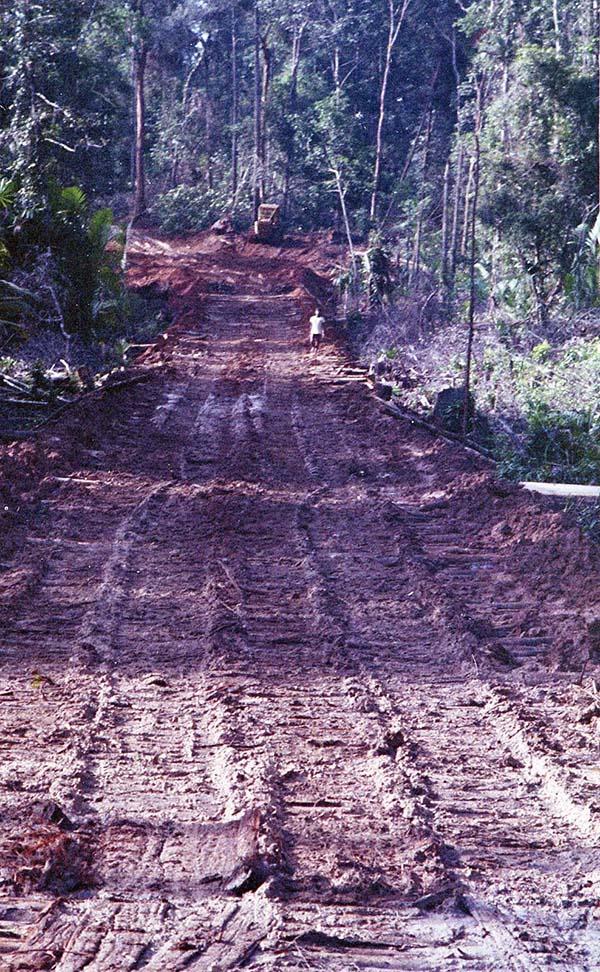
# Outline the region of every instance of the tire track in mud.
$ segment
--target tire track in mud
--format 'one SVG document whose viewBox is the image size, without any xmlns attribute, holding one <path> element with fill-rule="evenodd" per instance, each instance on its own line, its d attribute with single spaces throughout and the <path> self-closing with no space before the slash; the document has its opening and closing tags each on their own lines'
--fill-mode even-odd
<svg viewBox="0 0 600 972">
<path fill-rule="evenodd" d="M 15 617 L 2 648 L 0 742 L 7 757 L 0 772 L 0 967 L 75 972 L 122 972 L 220 968 L 458 970 L 593 970 L 600 947 L 597 928 L 598 831 L 589 782 L 594 756 L 593 723 L 579 723 L 574 674 L 551 667 L 551 617 L 540 634 L 521 628 L 537 602 L 491 541 L 469 538 L 446 493 L 432 439 L 381 420 L 359 388 L 333 384 L 343 361 L 332 347 L 313 357 L 305 353 L 302 308 L 294 297 L 211 297 L 180 329 L 160 395 L 148 389 L 136 393 L 115 445 L 106 441 L 90 468 L 56 490 L 32 535 L 48 559 L 30 606 Z M 62 808 L 74 825 L 73 840 L 90 853 L 92 870 L 77 887 L 45 887 L 39 874 L 15 885 L 15 869 L 36 865 L 26 841 L 61 829 L 34 808 L 42 799 Z"/>
<path fill-rule="evenodd" d="M 413 762 L 427 775 L 439 774 L 429 797 L 430 816 L 438 833 L 444 836 L 461 880 L 458 901 L 488 931 L 498 958 L 504 955 L 508 968 L 541 967 L 535 953 L 561 954 L 568 967 L 584 968 L 597 951 L 598 939 L 594 930 L 585 931 L 589 916 L 584 888 L 578 888 L 584 904 L 575 922 L 571 913 L 561 928 L 555 929 L 552 914 L 528 914 L 527 930 L 520 929 L 524 908 L 517 910 L 526 885 L 517 879 L 523 866 L 519 851 L 527 864 L 533 849 L 537 855 L 535 871 L 560 870 L 564 865 L 565 848 L 578 847 L 581 876 L 586 884 L 598 863 L 598 829 L 590 823 L 589 807 L 577 806 L 553 767 L 529 757 L 525 736 L 527 724 L 510 712 L 501 687 L 495 692 L 484 680 L 464 672 L 467 697 L 463 686 L 456 690 L 452 669 L 460 671 L 471 656 L 477 674 L 478 667 L 460 615 L 447 609 L 448 591 L 440 590 L 426 573 L 419 586 L 419 576 L 427 562 L 416 526 L 429 518 L 403 505 L 403 497 L 396 496 L 391 511 L 392 522 L 402 521 L 413 541 L 413 553 L 404 537 L 404 563 L 410 562 L 410 597 L 420 588 L 417 617 L 429 608 L 429 625 L 438 631 L 433 645 L 425 632 L 413 631 L 407 640 L 401 616 L 396 622 L 403 635 L 398 643 L 379 641 L 370 665 L 385 682 L 407 739 L 412 739 Z M 499 904 L 481 894 L 481 879 L 470 889 L 463 875 L 477 872 L 477 861 L 469 861 L 469 853 L 478 852 L 487 847 L 487 866 L 504 867 L 504 882 L 517 888 L 512 915 L 506 886 Z M 420 643 L 429 670 L 441 666 L 433 683 L 419 682 L 420 698 L 406 691 L 407 681 L 421 677 L 412 652 Z M 551 887 L 556 901 L 564 902 L 574 890 L 566 885 L 571 876 L 567 871 L 558 887 L 544 879 L 537 894 L 542 902 Z M 380 609 L 366 622 L 365 641 L 383 616 L 388 633 L 394 619 Z M 496 748 L 519 737 L 522 762 L 507 748 L 498 766 Z M 328 476 L 326 456 L 309 461 L 308 466 Z M 425 719 L 414 716 L 415 702 L 426 703 Z M 396 567 L 398 560 L 395 549 L 388 558 L 379 558 L 379 562 Z M 517 848 L 506 863 L 502 862 L 502 845 Z M 347 554 L 339 563 L 347 564 L 356 545 L 351 534 Z M 439 772 L 446 773 L 445 764 L 452 766 L 451 777 L 440 786 Z M 332 525 L 322 533 L 339 538 L 342 529 Z M 542 798 L 523 799 L 523 791 L 539 790 Z M 460 815 L 475 818 L 470 829 L 460 825 Z M 381 551 L 386 541 L 385 529 L 374 548 Z M 338 443 L 331 451 L 338 457 L 344 452 Z M 531 894 L 532 872 L 527 874 L 527 891 Z M 479 780 L 480 793 L 469 794 Z M 516 770 L 521 770 L 521 779 L 515 782 Z M 443 714 L 455 710 L 451 720 Z M 464 719 L 469 710 L 477 716 Z M 514 833 L 506 824 L 514 821 Z M 374 539 L 376 524 L 369 532 Z M 343 422 L 331 426 L 343 429 Z M 548 815 L 555 817 L 549 827 Z M 544 862 L 544 846 L 549 848 Z M 366 563 L 365 572 L 374 569 Z"/>
</svg>

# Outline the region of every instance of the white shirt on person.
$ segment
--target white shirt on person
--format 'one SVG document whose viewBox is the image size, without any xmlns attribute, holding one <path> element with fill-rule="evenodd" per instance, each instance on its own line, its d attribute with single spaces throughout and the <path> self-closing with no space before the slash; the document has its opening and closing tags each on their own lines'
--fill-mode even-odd
<svg viewBox="0 0 600 972">
<path fill-rule="evenodd" d="M 310 334 L 311 337 L 317 335 L 322 337 L 324 334 L 324 318 L 318 314 L 314 314 L 310 319 L 310 323 L 311 327 Z"/>
</svg>

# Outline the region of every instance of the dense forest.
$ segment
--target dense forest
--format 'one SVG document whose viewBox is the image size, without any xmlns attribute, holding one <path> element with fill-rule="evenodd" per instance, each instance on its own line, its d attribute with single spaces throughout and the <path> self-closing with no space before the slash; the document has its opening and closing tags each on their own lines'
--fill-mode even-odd
<svg viewBox="0 0 600 972">
<path fill-rule="evenodd" d="M 5 199 L 13 186 L 12 218 L 31 220 L 47 204 L 53 186 L 78 185 L 90 198 L 113 206 L 119 216 L 150 210 L 168 229 L 200 228 L 227 210 L 244 226 L 259 198 L 280 202 L 290 225 L 311 228 L 339 223 L 345 210 L 354 234 L 376 229 L 405 240 L 413 273 L 423 264 L 450 278 L 467 250 L 471 207 L 478 202 L 483 259 L 496 280 L 511 288 L 525 274 L 542 315 L 557 288 L 573 289 L 582 301 L 594 290 L 588 232 L 593 230 L 597 204 L 597 60 L 594 4 L 473 3 L 465 10 L 453 2 L 333 0 L 245 4 L 178 0 L 80 0 L 67 2 L 20 0 L 2 13 L 0 157 Z"/>
<path fill-rule="evenodd" d="M 512 404 L 546 424 L 559 396 L 573 406 L 565 377 L 578 361 L 585 360 L 575 436 L 584 435 L 586 466 L 575 475 L 597 479 L 597 376 L 600 354 L 594 312 L 599 300 L 598 3 L 573 0 L 479 0 L 465 5 L 448 0 L 158 0 L 17 0 L 0 13 L 0 256 L 0 338 L 10 343 L 27 314 L 69 335 L 94 335 L 123 315 L 117 259 L 104 251 L 109 235 L 145 219 L 169 233 L 199 230 L 228 214 L 236 229 L 247 229 L 260 201 L 279 203 L 287 230 L 334 229 L 348 239 L 350 263 L 337 274 L 340 289 L 359 286 L 384 315 L 385 328 L 406 299 L 437 308 L 438 319 L 465 327 L 484 317 L 501 337 L 473 362 L 474 380 L 493 411 L 499 401 L 500 371 L 509 374 Z M 565 465 L 563 447 L 545 443 L 545 475 Z M 401 339 L 396 328 L 389 340 L 379 339 L 379 352 L 394 354 Z M 412 389 L 414 402 L 422 399 L 428 376 Z M 470 368 L 471 343 L 456 367 Z M 587 331 L 572 328 L 576 316 L 585 316 Z M 410 341 L 436 345 L 425 331 Z M 552 403 L 541 393 L 552 386 Z"/>
<path fill-rule="evenodd" d="M 3 14 L 2 171 L 16 189 L 15 212 L 29 216 L 45 199 L 50 181 L 63 185 L 77 184 L 89 195 L 137 215 L 148 209 L 170 229 L 199 228 L 227 210 L 243 225 L 259 198 L 280 202 L 289 223 L 307 228 L 339 222 L 342 197 L 354 232 L 384 225 L 409 232 L 441 221 L 439 196 L 445 167 L 456 148 L 454 134 L 461 109 L 460 88 L 468 82 L 473 46 L 466 33 L 454 26 L 459 10 L 454 4 L 428 5 L 410 0 L 401 3 L 236 3 L 158 2 L 150 0 L 34 4 L 24 0 Z M 456 168 L 461 197 L 466 191 L 470 154 Z"/>
</svg>

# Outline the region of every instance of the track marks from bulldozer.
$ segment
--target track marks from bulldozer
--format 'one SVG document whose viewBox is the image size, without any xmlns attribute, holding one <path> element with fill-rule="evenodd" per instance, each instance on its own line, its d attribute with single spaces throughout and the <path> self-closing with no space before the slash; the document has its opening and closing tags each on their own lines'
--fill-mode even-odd
<svg viewBox="0 0 600 972">
<path fill-rule="evenodd" d="M 163 381 L 130 393 L 116 439 L 105 439 L 91 464 L 58 483 L 29 529 L 44 565 L 27 605 L 19 605 L 3 643 L 0 724 L 3 742 L 0 955 L 7 968 L 110 972 L 229 968 L 455 970 L 466 963 L 474 970 L 593 970 L 597 957 L 598 831 L 594 806 L 594 720 L 579 721 L 584 691 L 577 674 L 555 664 L 551 609 L 485 530 L 465 531 L 464 508 L 447 487 L 454 454 L 428 436 L 379 417 L 362 387 L 335 383 L 345 359 L 331 344 L 316 356 L 306 352 L 304 310 L 295 297 L 206 297 L 193 327 L 193 303 L 178 328 Z M 90 848 L 91 866 L 78 887 L 49 889 L 30 849 L 41 799 L 65 811 L 74 840 Z M 29 884 L 16 888 L 14 872 L 28 865 Z"/>
</svg>

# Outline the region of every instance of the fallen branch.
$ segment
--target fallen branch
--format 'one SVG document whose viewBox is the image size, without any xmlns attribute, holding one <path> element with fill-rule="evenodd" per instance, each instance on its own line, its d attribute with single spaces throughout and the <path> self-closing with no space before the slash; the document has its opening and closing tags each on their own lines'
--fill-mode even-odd
<svg viewBox="0 0 600 972">
<path fill-rule="evenodd" d="M 435 435 L 454 443 L 460 444 L 463 448 L 479 455 L 495 465 L 495 460 L 492 452 L 475 443 L 467 441 L 461 436 L 443 429 L 439 426 L 419 417 L 408 409 L 391 402 L 387 402 L 375 395 L 375 400 L 379 407 L 396 417 L 405 419 Z M 374 389 L 372 381 L 368 379 L 367 384 Z"/>
<path fill-rule="evenodd" d="M 44 301 L 39 296 L 24 288 L 20 287 L 16 284 L 5 279 L 0 279 L 0 286 L 8 288 L 11 291 L 39 306 L 43 305 Z"/>
<path fill-rule="evenodd" d="M 30 391 L 30 387 L 27 383 L 6 374 L 2 374 L 0 377 L 0 384 L 4 384 L 12 389 L 26 393 Z"/>
<path fill-rule="evenodd" d="M 68 145 L 58 140 L 52 138 L 46 135 L 43 140 L 49 143 L 57 146 L 70 153 L 75 154 L 77 150 L 76 148 Z"/>
<path fill-rule="evenodd" d="M 124 379 L 103 384 L 99 388 L 92 390 L 104 392 L 116 390 L 123 387 L 139 383 L 149 379 L 152 375 L 152 371 L 147 371 Z"/>
<path fill-rule="evenodd" d="M 0 404 L 5 404 L 18 406 L 39 407 L 44 407 L 42 408 L 50 407 L 48 401 L 40 401 L 32 398 L 30 399 L 18 399 L 0 396 Z"/>
<path fill-rule="evenodd" d="M 24 441 L 35 437 L 38 431 L 53 421 L 67 409 L 89 399 L 93 396 L 98 396 L 110 391 L 114 391 L 126 386 L 132 385 L 149 379 L 153 375 L 151 370 L 124 379 L 100 386 L 82 394 L 70 401 L 64 402 L 60 407 L 56 408 L 45 418 L 36 424 L 32 430 L 16 430 L 10 433 L 0 430 L 0 441 Z"/>
<path fill-rule="evenodd" d="M 585 484 L 550 483 L 546 482 L 528 481 L 522 481 L 521 485 L 530 492 L 557 497 L 564 497 L 595 501 L 600 500 L 600 486 Z"/>
</svg>

